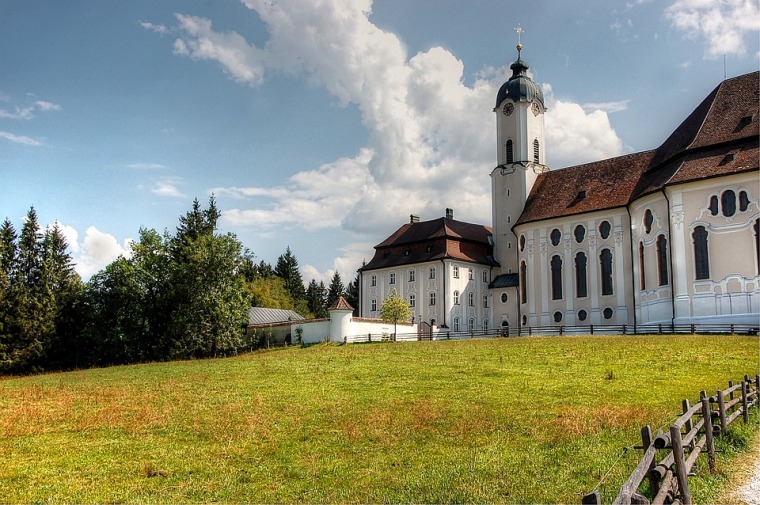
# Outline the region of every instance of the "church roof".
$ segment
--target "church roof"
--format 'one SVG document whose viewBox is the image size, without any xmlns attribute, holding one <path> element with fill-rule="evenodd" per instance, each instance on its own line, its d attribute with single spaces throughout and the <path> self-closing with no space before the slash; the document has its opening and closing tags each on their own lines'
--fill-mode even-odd
<svg viewBox="0 0 760 505">
<path fill-rule="evenodd" d="M 637 198 L 662 189 L 667 186 L 760 169 L 759 133 L 760 73 L 755 72 L 724 81 L 709 94 L 705 99 L 657 149 L 623 156 L 549 172 L 539 175 L 517 224 L 625 206 Z"/>
<path fill-rule="evenodd" d="M 368 270 L 419 263 L 443 259 L 458 259 L 464 261 L 493 265 L 497 264 L 492 257 L 491 228 L 483 225 L 469 223 L 447 218 L 439 218 L 430 221 L 412 222 L 403 225 L 385 240 L 375 247 L 375 256 L 360 270 Z"/>
<path fill-rule="evenodd" d="M 514 102 L 525 101 L 530 102 L 537 98 L 543 105 L 544 97 L 541 88 L 528 76 L 527 71 L 530 67 L 520 56 L 522 46 L 518 43 L 518 58 L 510 67 L 513 74 L 500 88 L 497 94 L 496 103 L 497 109 L 504 100 L 508 98 Z"/>
</svg>

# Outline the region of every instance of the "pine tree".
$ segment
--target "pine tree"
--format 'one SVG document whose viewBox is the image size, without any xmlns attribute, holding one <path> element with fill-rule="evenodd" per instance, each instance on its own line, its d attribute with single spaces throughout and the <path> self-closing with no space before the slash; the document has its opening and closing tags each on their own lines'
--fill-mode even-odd
<svg viewBox="0 0 760 505">
<path fill-rule="evenodd" d="M 298 262 L 288 246 L 285 253 L 278 258 L 275 268 L 274 273 L 284 281 L 286 289 L 290 293 L 295 305 L 298 306 L 301 302 L 305 301 L 306 293 L 302 277 L 298 268 Z"/>
<path fill-rule="evenodd" d="M 358 270 L 356 276 L 354 279 L 347 287 L 345 296 L 346 300 L 354 309 L 354 316 L 358 316 L 359 312 L 359 275 Z"/>
<path fill-rule="evenodd" d="M 331 279 L 330 285 L 328 289 L 327 302 L 327 307 L 330 308 L 337 302 L 339 298 L 345 294 L 345 290 L 340 274 L 336 271 Z"/>
<path fill-rule="evenodd" d="M 13 308 L 11 290 L 12 283 L 17 271 L 17 234 L 10 220 L 6 219 L 0 227 L 0 370 L 3 370 L 3 363 L 8 363 L 10 359 L 11 339 L 10 326 L 12 319 L 12 312 Z"/>
<path fill-rule="evenodd" d="M 308 308 L 315 318 L 323 318 L 328 317 L 327 304 L 326 306 L 327 291 L 323 282 L 317 284 L 316 280 L 312 279 L 307 288 L 307 293 L 306 295 Z"/>
</svg>

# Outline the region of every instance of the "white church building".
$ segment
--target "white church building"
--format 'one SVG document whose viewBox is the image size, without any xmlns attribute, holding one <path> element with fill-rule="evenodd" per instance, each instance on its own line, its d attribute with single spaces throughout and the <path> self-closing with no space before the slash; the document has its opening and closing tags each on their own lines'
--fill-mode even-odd
<svg viewBox="0 0 760 505">
<path fill-rule="evenodd" d="M 518 58 L 511 66 L 512 76 L 497 90 L 495 105 L 497 140 L 496 167 L 490 170 L 492 193 L 492 227 L 455 220 L 450 208 L 442 218 L 422 221 L 416 216 L 375 247 L 375 255 L 360 271 L 360 317 L 378 318 L 383 300 L 395 291 L 409 301 L 416 322 L 425 322 L 454 331 L 487 330 L 498 327 L 512 331 L 533 327 L 604 325 L 760 324 L 760 225 L 759 72 L 724 80 L 701 102 L 673 133 L 656 149 L 556 170 L 547 167 L 544 121 L 546 110 L 542 90 L 530 77 L 518 43 Z"/>
</svg>

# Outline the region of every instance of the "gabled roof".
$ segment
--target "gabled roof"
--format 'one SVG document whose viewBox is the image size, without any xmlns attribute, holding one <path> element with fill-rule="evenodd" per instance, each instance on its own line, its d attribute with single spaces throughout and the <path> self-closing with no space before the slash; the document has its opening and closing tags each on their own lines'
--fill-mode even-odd
<svg viewBox="0 0 760 505">
<path fill-rule="evenodd" d="M 670 185 L 696 181 L 713 177 L 760 169 L 759 133 L 760 73 L 755 72 L 724 81 L 709 94 L 702 102 L 657 149 L 548 172 L 539 175 L 517 224 L 625 206 L 635 199 Z"/>
<path fill-rule="evenodd" d="M 376 251 L 371 261 L 361 268 L 362 271 L 413 264 L 444 259 L 458 259 L 464 261 L 492 265 L 497 265 L 492 256 L 491 228 L 483 225 L 468 223 L 447 218 L 439 218 L 434 220 L 404 224 L 389 237 L 375 247 Z"/>
<path fill-rule="evenodd" d="M 248 322 L 249 326 L 265 325 L 276 324 L 290 321 L 303 320 L 304 318 L 294 311 L 283 309 L 276 309 L 257 307 L 253 307 L 249 309 Z"/>
</svg>

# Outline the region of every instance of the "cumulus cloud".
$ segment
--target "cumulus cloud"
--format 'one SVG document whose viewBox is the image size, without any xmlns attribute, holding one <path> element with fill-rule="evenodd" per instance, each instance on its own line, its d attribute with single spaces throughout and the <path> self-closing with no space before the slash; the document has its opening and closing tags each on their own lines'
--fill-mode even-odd
<svg viewBox="0 0 760 505">
<path fill-rule="evenodd" d="M 487 223 L 491 221 L 490 174 L 496 155 L 493 103 L 497 87 L 511 74 L 507 67 L 481 69 L 472 85 L 464 82 L 464 63 L 449 51 L 437 46 L 410 56 L 398 36 L 381 29 L 370 22 L 371 0 L 327 0 L 316 5 L 312 0 L 242 0 L 266 25 L 270 39 L 260 48 L 237 33 L 216 31 L 209 19 L 178 14 L 173 53 L 183 57 L 216 62 L 233 80 L 256 87 L 271 72 L 307 79 L 313 85 L 323 87 L 336 98 L 339 105 L 356 105 L 369 138 L 368 144 L 356 154 L 294 174 L 282 186 L 214 188 L 215 194 L 233 196 L 242 203 L 224 212 L 222 218 L 229 225 L 254 227 L 264 233 L 285 227 L 323 228 L 339 227 L 352 232 L 376 235 L 378 229 L 388 229 L 406 221 L 412 212 L 427 220 L 442 216 L 446 207 L 454 208 L 458 219 Z M 553 99 L 549 86 L 547 100 L 550 111 L 546 120 L 549 163 L 558 167 L 621 154 L 623 145 L 610 125 L 606 112 L 623 109 L 626 102 L 581 105 Z"/>
<path fill-rule="evenodd" d="M 120 256 L 131 257 L 131 239 L 127 239 L 121 245 L 113 235 L 99 230 L 94 226 L 87 227 L 83 241 L 80 241 L 80 233 L 72 226 L 57 221 L 46 228 L 57 226 L 65 238 L 77 272 L 85 281 L 114 261 Z"/>
<path fill-rule="evenodd" d="M 0 138 L 2 138 L 15 143 L 31 146 L 39 146 L 43 145 L 42 142 L 27 136 L 22 135 L 18 135 L 4 131 L 0 131 Z"/>
<path fill-rule="evenodd" d="M 678 0 L 665 9 L 665 17 L 678 29 L 683 31 L 687 37 L 694 39 L 701 38 L 705 45 L 705 55 L 709 58 L 715 58 L 728 54 L 740 56 L 746 54 L 746 43 L 745 39 L 753 34 L 755 38 L 760 30 L 760 6 L 756 0 L 726 0 L 716 1 L 694 0 Z"/>
</svg>

